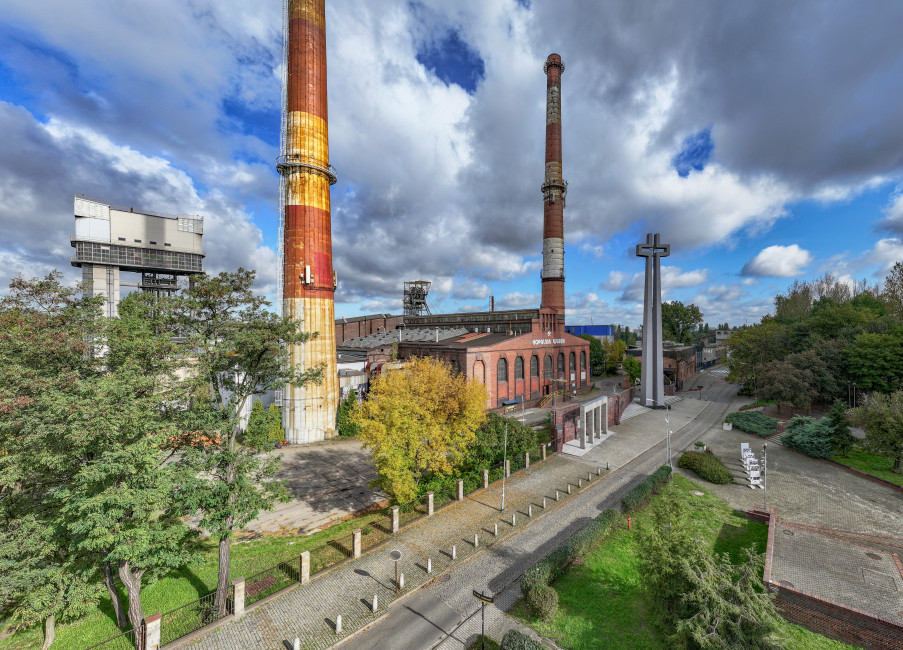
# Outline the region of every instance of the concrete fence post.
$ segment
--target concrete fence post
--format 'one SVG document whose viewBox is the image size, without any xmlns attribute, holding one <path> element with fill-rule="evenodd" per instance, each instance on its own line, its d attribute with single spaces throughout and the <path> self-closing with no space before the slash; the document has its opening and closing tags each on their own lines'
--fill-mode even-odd
<svg viewBox="0 0 903 650">
<path fill-rule="evenodd" d="M 156 613 L 144 619 L 145 627 L 144 631 L 145 639 L 144 649 L 148 650 L 158 650 L 161 645 L 161 631 L 162 613 Z"/>
<path fill-rule="evenodd" d="M 464 498 L 464 483 L 463 479 L 457 479 L 457 500 L 462 501 Z"/>
<path fill-rule="evenodd" d="M 391 510 L 392 526 L 392 533 L 394 534 L 398 532 L 399 528 L 399 506 L 392 506 Z"/>
<path fill-rule="evenodd" d="M 511 476 L 510 475 L 510 460 L 506 458 L 504 465 L 504 473 L 506 478 Z"/>
<path fill-rule="evenodd" d="M 488 488 L 489 484 L 489 471 L 488 469 L 484 469 L 482 470 L 483 474 L 483 487 L 484 489 Z"/>
<path fill-rule="evenodd" d="M 353 557 L 356 559 L 361 556 L 361 539 L 362 529 L 356 529 L 352 531 L 353 545 Z"/>
<path fill-rule="evenodd" d="M 525 468 L 529 468 L 530 464 L 530 456 L 529 452 L 525 452 Z"/>
<path fill-rule="evenodd" d="M 427 561 L 426 572 L 429 574 L 433 573 L 432 572 L 432 565 L 431 558 L 428 558 Z"/>
<path fill-rule="evenodd" d="M 428 491 L 426 497 L 427 495 L 427 515 L 432 516 L 434 512 L 434 491 Z"/>
<path fill-rule="evenodd" d="M 547 458 L 547 448 L 546 444 L 542 444 L 541 449 L 541 458 L 544 462 Z"/>
<path fill-rule="evenodd" d="M 310 555 L 309 551 L 303 551 L 300 556 L 300 581 L 301 585 L 309 583 L 310 579 Z"/>
<path fill-rule="evenodd" d="M 233 613 L 236 619 L 241 618 L 244 612 L 245 606 L 245 580 L 242 576 L 232 581 L 233 591 Z"/>
</svg>

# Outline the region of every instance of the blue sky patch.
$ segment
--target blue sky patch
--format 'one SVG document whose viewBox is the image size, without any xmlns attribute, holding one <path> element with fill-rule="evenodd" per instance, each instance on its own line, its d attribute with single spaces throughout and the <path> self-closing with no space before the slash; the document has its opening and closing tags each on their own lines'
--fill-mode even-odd
<svg viewBox="0 0 903 650">
<path fill-rule="evenodd" d="M 683 143 L 681 150 L 673 159 L 673 165 L 680 177 L 686 178 L 692 170 L 702 171 L 711 157 L 714 148 L 714 144 L 711 135 L 711 128 L 707 128 L 686 138 Z"/>
<path fill-rule="evenodd" d="M 220 121 L 220 127 L 227 132 L 236 132 L 257 137 L 268 144 L 278 146 L 281 118 L 281 113 L 279 109 L 261 110 L 254 110 L 240 100 L 233 97 L 222 100 L 221 107 L 226 119 Z"/>
<path fill-rule="evenodd" d="M 475 91 L 476 87 L 483 78 L 485 73 L 484 63 L 477 52 L 471 49 L 461 38 L 458 30 L 449 30 L 441 37 L 429 43 L 424 43 L 417 53 L 416 58 L 418 62 L 428 69 L 432 70 L 437 77 L 447 84 L 457 84 L 471 94 Z"/>
</svg>

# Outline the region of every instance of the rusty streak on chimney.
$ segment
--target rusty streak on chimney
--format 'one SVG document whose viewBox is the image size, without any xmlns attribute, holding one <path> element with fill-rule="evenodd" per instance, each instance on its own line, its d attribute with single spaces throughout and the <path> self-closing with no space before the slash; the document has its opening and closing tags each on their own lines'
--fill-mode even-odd
<svg viewBox="0 0 903 650">
<path fill-rule="evenodd" d="M 567 189 L 567 185 L 562 176 L 561 115 L 561 103 L 560 80 L 565 67 L 559 55 L 554 53 L 549 55 L 544 65 L 544 71 L 547 77 L 546 136 L 545 163 L 545 179 L 541 187 L 544 203 L 542 288 L 541 308 L 555 310 L 557 324 L 564 325 L 564 279 L 563 211 Z"/>
</svg>

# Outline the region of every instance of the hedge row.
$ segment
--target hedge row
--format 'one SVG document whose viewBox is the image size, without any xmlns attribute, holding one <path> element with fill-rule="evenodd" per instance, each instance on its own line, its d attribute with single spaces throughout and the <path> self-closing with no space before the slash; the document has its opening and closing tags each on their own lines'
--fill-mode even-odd
<svg viewBox="0 0 903 650">
<path fill-rule="evenodd" d="M 618 521 L 619 513 L 613 509 L 608 509 L 562 544 L 545 558 L 526 571 L 520 579 L 520 588 L 532 613 L 548 621 L 554 616 L 558 607 L 558 593 L 549 585 L 561 576 L 574 560 L 586 554 L 592 546 L 609 534 Z"/>
<path fill-rule="evenodd" d="M 732 474 L 718 457 L 711 453 L 690 451 L 682 454 L 678 461 L 679 467 L 691 470 L 704 479 L 715 484 L 724 484 L 733 483 L 734 479 Z"/>
<path fill-rule="evenodd" d="M 767 416 L 758 411 L 747 411 L 743 412 L 737 412 L 729 414 L 725 417 L 725 421 L 731 423 L 735 427 L 746 432 L 756 434 L 763 437 L 769 437 L 775 434 L 777 430 L 778 420 Z"/>
<path fill-rule="evenodd" d="M 518 630 L 512 628 L 505 634 L 499 647 L 502 650 L 546 650 L 544 646 Z"/>
<path fill-rule="evenodd" d="M 665 484 L 671 479 L 671 468 L 668 466 L 661 466 L 657 471 L 648 477 L 622 498 L 622 512 L 626 514 L 635 511 L 645 502 L 647 498 Z"/>
</svg>

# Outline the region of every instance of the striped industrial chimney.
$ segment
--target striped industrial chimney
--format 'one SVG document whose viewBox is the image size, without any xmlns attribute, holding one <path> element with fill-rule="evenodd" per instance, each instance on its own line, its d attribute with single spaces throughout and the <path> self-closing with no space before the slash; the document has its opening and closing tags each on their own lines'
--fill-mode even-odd
<svg viewBox="0 0 903 650">
<path fill-rule="evenodd" d="M 330 204 L 330 186 L 337 180 L 329 161 L 327 118 L 327 92 L 324 0 L 287 0 L 284 19 L 285 61 L 282 137 L 282 152 L 277 167 L 281 177 L 282 305 L 283 315 L 301 324 L 304 332 L 317 333 L 316 338 L 304 344 L 290 347 L 290 362 L 295 369 L 305 370 L 324 365 L 324 380 L 318 385 L 286 386 L 283 398 L 283 423 L 289 443 L 306 444 L 334 436 L 339 394 L 337 373 L 334 316 L 334 295 L 336 283 L 332 260 Z"/>
<path fill-rule="evenodd" d="M 559 55 L 554 53 L 549 55 L 544 65 L 547 81 L 545 180 L 541 187 L 544 203 L 542 290 L 541 308 L 555 310 L 556 325 L 563 326 L 565 313 L 564 276 L 563 215 L 567 185 L 562 176 L 561 115 L 561 103 L 560 80 L 565 67 Z"/>
</svg>

